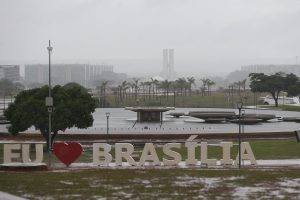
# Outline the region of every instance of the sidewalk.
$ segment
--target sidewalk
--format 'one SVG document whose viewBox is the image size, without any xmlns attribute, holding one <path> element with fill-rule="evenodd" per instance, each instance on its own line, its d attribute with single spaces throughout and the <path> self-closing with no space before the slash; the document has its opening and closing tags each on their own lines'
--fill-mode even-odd
<svg viewBox="0 0 300 200">
<path fill-rule="evenodd" d="M 0 191 L 0 199 L 3 200 L 26 200 L 26 199 L 16 196 L 3 192 Z"/>
</svg>

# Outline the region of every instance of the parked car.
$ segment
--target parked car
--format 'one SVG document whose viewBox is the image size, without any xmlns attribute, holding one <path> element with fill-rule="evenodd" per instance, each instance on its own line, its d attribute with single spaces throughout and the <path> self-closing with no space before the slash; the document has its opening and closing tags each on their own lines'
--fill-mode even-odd
<svg viewBox="0 0 300 200">
<path fill-rule="evenodd" d="M 296 105 L 294 104 L 300 105 L 300 102 L 299 97 L 293 97 L 279 96 L 278 100 L 278 104 L 281 105 L 292 105 L 290 104 Z M 275 105 L 275 101 L 272 96 L 269 96 L 269 95 L 265 97 L 260 97 L 260 102 L 261 100 L 264 105 Z"/>
</svg>

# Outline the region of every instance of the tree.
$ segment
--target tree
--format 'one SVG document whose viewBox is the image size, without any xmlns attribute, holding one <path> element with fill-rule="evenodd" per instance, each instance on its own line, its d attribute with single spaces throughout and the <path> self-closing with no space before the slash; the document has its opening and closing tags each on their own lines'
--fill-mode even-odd
<svg viewBox="0 0 300 200">
<path fill-rule="evenodd" d="M 275 102 L 275 105 L 277 108 L 278 104 L 278 100 L 280 92 L 283 91 L 291 86 L 296 84 L 299 79 L 299 78 L 292 74 L 287 75 L 283 73 L 279 72 L 272 75 L 266 75 L 262 73 L 253 73 L 249 74 L 250 80 L 250 85 L 251 91 L 256 92 L 269 92 L 273 98 Z"/>
<path fill-rule="evenodd" d="M 126 92 L 127 88 L 128 90 L 128 85 L 129 85 L 127 81 L 124 81 L 120 84 L 122 85 L 117 86 L 119 87 L 120 96 L 120 100 L 122 103 L 124 96 L 125 98 Z"/>
<path fill-rule="evenodd" d="M 205 96 L 205 92 L 207 87 L 205 86 L 208 86 L 208 81 L 209 83 L 210 79 L 203 78 L 205 79 L 200 79 L 202 82 L 202 86 L 200 88 L 202 95 L 203 96 Z"/>
<path fill-rule="evenodd" d="M 10 81 L 6 79 L 1 79 L 0 82 L 0 87 L 1 95 L 4 96 L 12 93 L 14 89 L 14 84 Z"/>
<path fill-rule="evenodd" d="M 96 106 L 95 101 L 85 88 L 76 83 L 70 83 L 63 86 L 55 86 L 52 90 L 52 94 L 54 106 L 52 114 L 52 125 L 51 129 L 53 132 L 51 141 L 52 143 L 59 130 L 60 131 L 64 131 L 68 128 L 74 127 L 81 128 L 86 128 L 92 126 L 93 122 L 92 112 L 94 112 Z M 33 126 L 40 131 L 42 135 L 46 140 L 49 146 L 49 142 L 48 111 L 45 105 L 45 99 L 48 95 L 48 86 L 43 86 L 45 87 L 23 91 L 18 94 L 15 99 L 15 102 L 10 105 L 4 114 L 11 123 L 9 130 L 10 133 L 15 135 L 26 130 L 30 127 Z"/>
<path fill-rule="evenodd" d="M 106 93 L 107 83 L 108 85 L 109 81 L 105 80 L 100 82 L 100 86 L 98 86 L 97 85 L 96 90 L 99 90 L 100 107 L 104 108 L 105 107 L 106 107 Z"/>
<path fill-rule="evenodd" d="M 176 90 L 179 88 L 177 80 L 176 81 L 172 81 L 170 84 L 170 86 L 173 90 L 173 105 L 175 108 L 176 104 Z"/>
<path fill-rule="evenodd" d="M 238 81 L 233 83 L 236 88 L 238 88 L 238 95 L 241 96 L 241 88 L 243 88 L 243 92 L 245 92 L 246 88 L 246 83 L 247 79 L 242 79 L 244 80 Z"/>
<path fill-rule="evenodd" d="M 157 88 L 159 84 L 159 81 L 156 79 L 151 78 L 152 89 L 153 91 L 153 95 L 154 97 L 157 93 Z"/>
<path fill-rule="evenodd" d="M 300 83 L 297 83 L 297 84 L 289 86 L 287 92 L 288 92 L 288 96 L 296 96 L 300 94 Z"/>
<path fill-rule="evenodd" d="M 240 97 L 241 93 L 241 81 L 237 81 L 239 82 L 234 82 L 233 84 L 235 88 L 238 88 L 238 94 Z"/>
<path fill-rule="evenodd" d="M 187 85 L 187 82 L 184 77 L 182 78 L 180 78 L 176 80 L 178 87 L 179 87 L 181 96 L 183 96 L 183 90 L 185 90 Z"/>
<path fill-rule="evenodd" d="M 300 94 L 300 86 L 299 77 L 295 76 L 297 75 L 292 74 L 288 74 L 286 77 L 286 81 L 284 90 L 285 89 L 288 93 L 288 96 L 296 96 Z"/>
<path fill-rule="evenodd" d="M 167 98 L 168 99 L 170 87 L 171 86 L 171 82 L 167 80 L 163 80 L 165 81 L 160 82 L 160 87 L 163 89 L 164 93 L 164 94 Z"/>
<path fill-rule="evenodd" d="M 5 79 L 1 79 L 0 82 L 0 95 L 4 96 L 7 95 L 14 95 L 25 89 L 25 88 L 22 84 L 18 83 L 14 83 L 9 80 Z"/>
<path fill-rule="evenodd" d="M 135 78 L 133 78 L 133 82 L 132 85 L 134 90 L 135 96 L 135 100 L 137 100 L 138 90 L 140 89 L 139 86 L 139 79 Z"/>
<path fill-rule="evenodd" d="M 208 92 L 209 96 L 211 92 L 210 90 L 211 86 L 215 85 L 215 82 L 209 79 L 208 78 L 207 85 Z"/>
<path fill-rule="evenodd" d="M 193 77 L 187 77 L 188 84 L 189 88 L 189 94 L 191 97 L 192 89 L 192 85 L 196 84 L 195 83 L 195 78 Z"/>
<path fill-rule="evenodd" d="M 148 81 L 144 82 L 145 86 L 148 87 L 148 99 L 150 99 L 151 95 L 151 88 L 152 82 L 151 81 Z"/>
<path fill-rule="evenodd" d="M 241 86 L 243 89 L 244 94 L 246 90 L 246 85 L 247 79 L 242 79 L 244 80 L 240 81 Z"/>
</svg>

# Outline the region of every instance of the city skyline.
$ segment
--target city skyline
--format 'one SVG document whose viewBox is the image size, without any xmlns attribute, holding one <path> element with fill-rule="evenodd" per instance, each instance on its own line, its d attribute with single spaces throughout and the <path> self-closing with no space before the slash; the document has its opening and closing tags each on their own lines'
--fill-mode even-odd
<svg viewBox="0 0 300 200">
<path fill-rule="evenodd" d="M 190 0 L 186 1 L 172 0 L 129 0 L 125 2 L 120 0 L 104 0 L 100 1 L 90 0 L 60 1 L 42 2 L 35 0 L 22 1 L 12 0 L 2 0 L 0 11 L 0 25 L 1 29 L 0 48 L 0 64 L 23 65 L 37 63 L 47 64 L 47 41 L 51 39 L 53 46 L 53 63 L 70 63 L 113 64 L 117 72 L 139 75 L 151 74 L 154 70 L 159 73 L 161 69 L 161 49 L 167 47 L 176 50 L 176 72 L 180 75 L 204 74 L 223 75 L 235 70 L 239 70 L 242 65 L 263 64 L 296 64 L 296 57 L 300 55 L 300 42 L 298 38 L 300 34 L 300 29 L 298 25 L 300 21 L 300 2 L 295 0 L 284 1 L 276 0 L 262 0 L 244 1 L 230 0 L 225 2 L 220 0 L 206 1 Z"/>
</svg>

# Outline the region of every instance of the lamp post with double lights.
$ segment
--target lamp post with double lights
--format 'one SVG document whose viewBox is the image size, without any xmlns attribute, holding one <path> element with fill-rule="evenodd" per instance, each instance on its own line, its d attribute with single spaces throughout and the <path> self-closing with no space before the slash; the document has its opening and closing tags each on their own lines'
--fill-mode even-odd
<svg viewBox="0 0 300 200">
<path fill-rule="evenodd" d="M 241 168 L 241 112 L 243 105 L 243 103 L 241 102 L 239 102 L 236 104 L 239 111 L 238 117 L 239 117 L 238 123 L 239 127 L 239 132 L 238 143 L 239 143 L 238 145 L 239 149 L 238 153 L 239 157 L 239 168 Z"/>
<path fill-rule="evenodd" d="M 108 141 L 109 127 L 109 122 L 110 112 L 106 112 L 107 124 L 107 139 Z"/>
<path fill-rule="evenodd" d="M 51 55 L 53 48 L 51 46 L 50 39 L 49 41 L 49 46 L 47 48 L 49 56 L 49 86 L 49 95 L 50 96 L 46 97 L 46 106 L 48 110 L 49 123 L 48 132 L 48 151 L 49 157 L 48 164 L 50 168 L 51 166 L 51 152 L 52 148 L 51 141 L 51 116 L 53 108 L 53 99 L 51 95 Z"/>
</svg>

